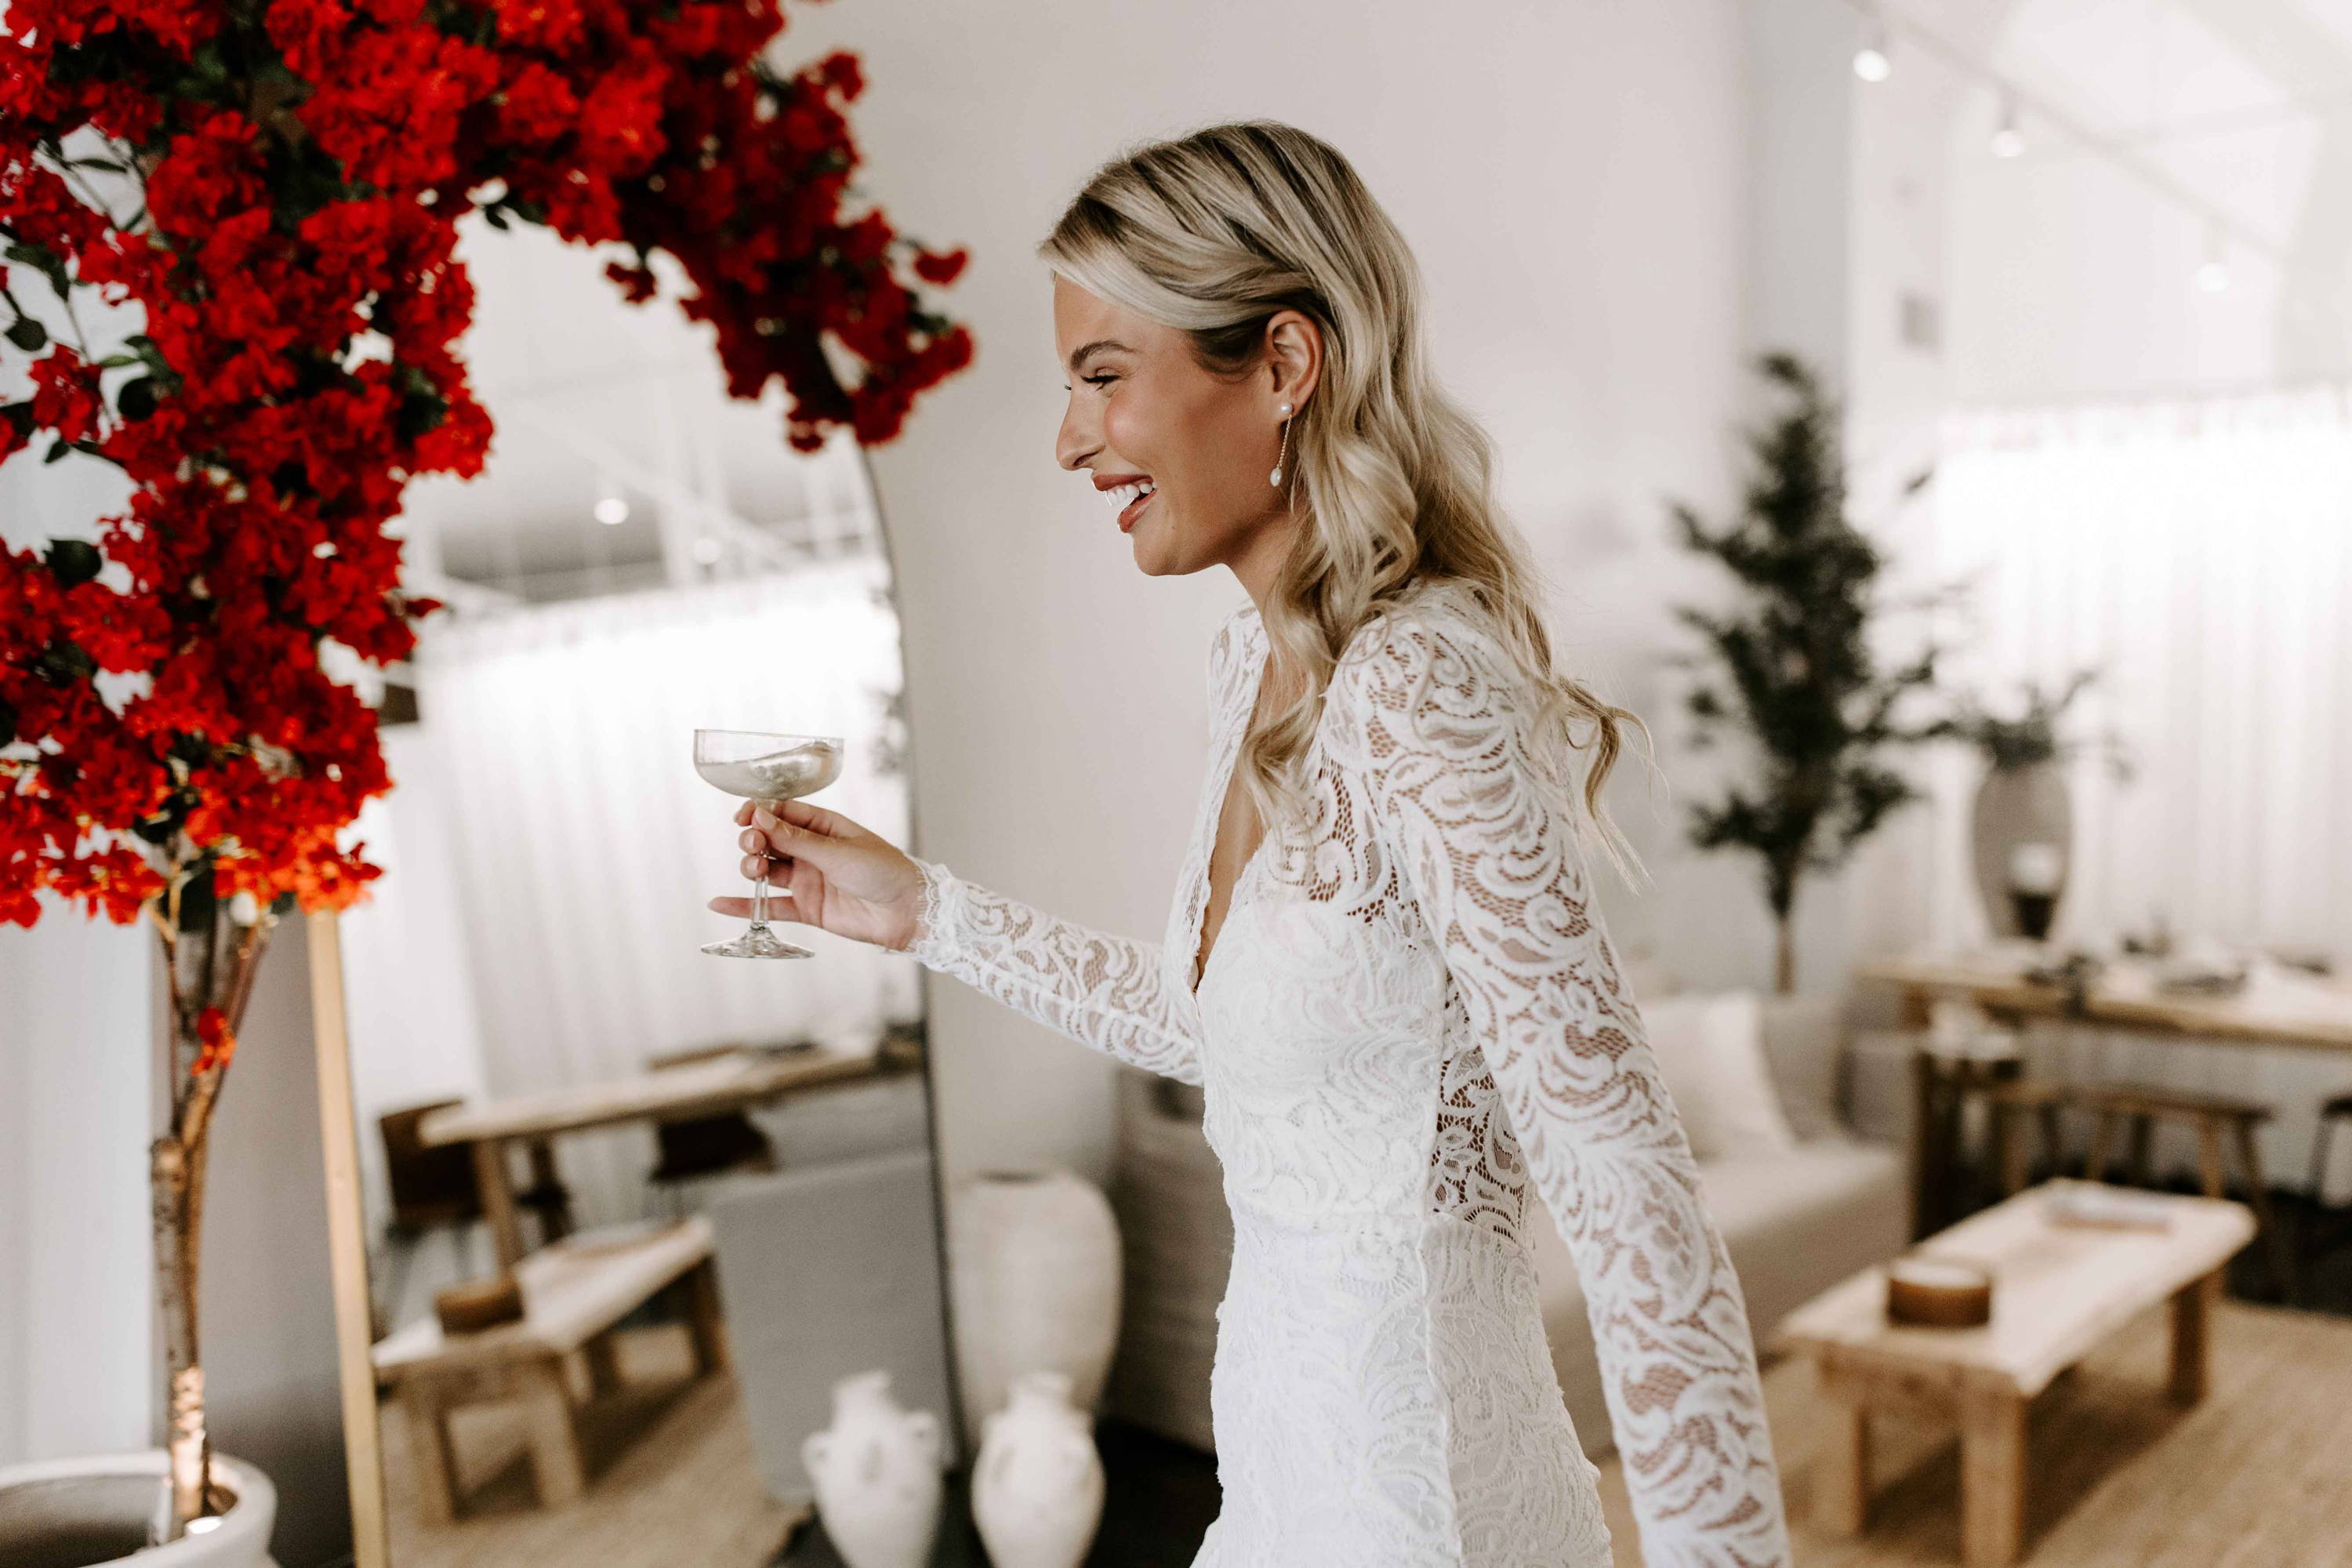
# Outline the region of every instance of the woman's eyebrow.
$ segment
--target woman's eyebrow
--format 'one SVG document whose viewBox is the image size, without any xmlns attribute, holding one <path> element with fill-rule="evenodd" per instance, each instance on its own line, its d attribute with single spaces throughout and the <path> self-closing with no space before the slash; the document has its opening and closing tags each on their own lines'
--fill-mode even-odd
<svg viewBox="0 0 2352 1568">
<path fill-rule="evenodd" d="M 1067 364 L 1074 374 L 1089 356 L 1102 352 L 1114 352 L 1135 353 L 1130 347 L 1116 340 L 1101 339 L 1082 345 L 1069 355 Z"/>
</svg>

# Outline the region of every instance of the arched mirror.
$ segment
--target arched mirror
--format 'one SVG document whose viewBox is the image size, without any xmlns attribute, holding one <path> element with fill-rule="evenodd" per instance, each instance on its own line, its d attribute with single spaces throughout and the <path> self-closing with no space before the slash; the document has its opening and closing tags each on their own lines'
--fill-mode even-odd
<svg viewBox="0 0 2352 1568">
<path fill-rule="evenodd" d="M 462 245 L 480 300 L 464 351 L 499 435 L 481 477 L 417 482 L 404 510 L 413 589 L 446 603 L 381 696 L 393 790 L 356 828 L 385 875 L 341 930 L 387 1534 L 396 1568 L 651 1562 L 749 1567 L 775 1561 L 808 1512 L 803 1442 L 829 1421 L 836 1380 L 881 1370 L 907 1405 L 947 1414 L 950 1396 L 920 984 L 912 960 L 810 932 L 811 959 L 739 963 L 698 951 L 737 924 L 705 910 L 708 897 L 740 889 L 732 800 L 698 777 L 691 750 L 698 727 L 840 737 L 845 761 L 821 799 L 902 842 L 910 826 L 898 624 L 883 530 L 859 448 L 846 441 L 804 456 L 785 446 L 779 407 L 730 401 L 705 331 L 675 311 L 621 303 L 593 255 L 540 233 L 477 230 Z"/>
</svg>

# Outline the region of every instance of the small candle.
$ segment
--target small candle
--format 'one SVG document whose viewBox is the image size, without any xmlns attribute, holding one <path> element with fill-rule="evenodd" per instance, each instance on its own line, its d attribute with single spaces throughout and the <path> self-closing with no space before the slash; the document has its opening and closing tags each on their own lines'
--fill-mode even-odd
<svg viewBox="0 0 2352 1568">
<path fill-rule="evenodd" d="M 1895 1259 L 1885 1268 L 1886 1315 L 1894 1322 L 1932 1327 L 1960 1328 L 1982 1326 L 1990 1321 L 1993 1279 L 1989 1270 L 1961 1259 L 1915 1255 Z"/>
<path fill-rule="evenodd" d="M 2008 861 L 2008 877 L 2011 890 L 2028 895 L 2045 896 L 2056 894 L 2063 875 L 2063 857 L 2059 845 L 2044 842 L 2020 843 L 2012 849 Z"/>
</svg>

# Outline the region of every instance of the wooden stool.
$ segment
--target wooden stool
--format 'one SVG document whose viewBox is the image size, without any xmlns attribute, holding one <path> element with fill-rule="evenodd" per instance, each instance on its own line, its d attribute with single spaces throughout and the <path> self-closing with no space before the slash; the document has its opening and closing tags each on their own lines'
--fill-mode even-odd
<svg viewBox="0 0 2352 1568">
<path fill-rule="evenodd" d="M 2125 1083 L 2072 1086 L 2067 1100 L 2093 1113 L 2096 1120 L 2086 1176 L 2095 1181 L 2106 1181 L 2118 1125 L 2127 1128 L 2131 1138 L 2130 1173 L 2133 1184 L 2146 1185 L 2150 1180 L 2149 1158 L 2153 1127 L 2160 1120 L 2187 1123 L 2198 1139 L 2201 1189 L 2208 1197 L 2225 1197 L 2227 1151 L 2234 1149 L 2275 1284 L 2284 1295 L 2291 1289 L 2292 1261 L 2273 1212 L 2255 1142 L 2255 1129 L 2273 1114 L 2270 1106 L 2222 1095 Z"/>
<path fill-rule="evenodd" d="M 2067 1085 L 2038 1079 L 2017 1079 L 1995 1084 L 1988 1092 L 1992 1110 L 1991 1131 L 1995 1163 L 2000 1177 L 2003 1197 L 2014 1196 L 2027 1186 L 2028 1168 L 2023 1123 L 2030 1118 L 2038 1122 L 2044 1166 L 2050 1175 L 2059 1174 L 2063 1153 L 2060 1110 L 2070 1096 Z"/>
<path fill-rule="evenodd" d="M 1913 1054 L 1915 1115 L 1911 1149 L 1912 1235 L 1916 1241 L 1940 1231 L 1961 1217 L 1966 1209 L 1958 1188 L 1961 1160 L 1961 1123 L 1966 1104 L 1972 1099 L 2021 1079 L 2023 1066 L 2019 1058 L 1948 1054 L 1923 1045 Z"/>
<path fill-rule="evenodd" d="M 2326 1208 L 2326 1180 L 2336 1123 L 2339 1121 L 2352 1121 L 2352 1091 L 2329 1098 L 2321 1107 L 2313 1145 L 2311 1170 L 2312 1201 L 2316 1207 Z"/>
</svg>

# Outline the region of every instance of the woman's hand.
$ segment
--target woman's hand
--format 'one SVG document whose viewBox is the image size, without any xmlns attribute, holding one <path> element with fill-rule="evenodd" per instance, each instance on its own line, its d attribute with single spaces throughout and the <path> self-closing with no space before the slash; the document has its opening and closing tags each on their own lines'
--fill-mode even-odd
<svg viewBox="0 0 2352 1568">
<path fill-rule="evenodd" d="M 770 919 L 810 925 L 834 934 L 900 951 L 918 938 L 923 882 L 922 871 L 901 850 L 845 816 L 798 799 L 773 803 L 746 802 L 736 813 L 745 878 L 756 879 L 764 869 L 772 883 L 766 906 Z M 744 896 L 710 899 L 709 908 L 717 912 L 749 919 L 752 901 Z"/>
</svg>

